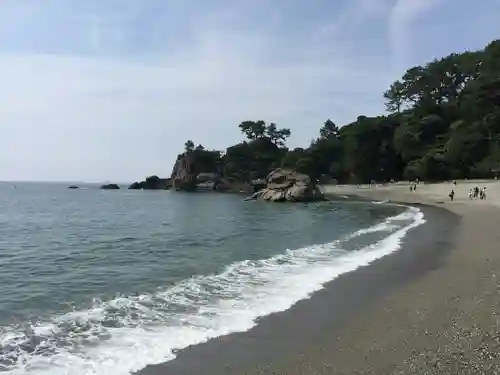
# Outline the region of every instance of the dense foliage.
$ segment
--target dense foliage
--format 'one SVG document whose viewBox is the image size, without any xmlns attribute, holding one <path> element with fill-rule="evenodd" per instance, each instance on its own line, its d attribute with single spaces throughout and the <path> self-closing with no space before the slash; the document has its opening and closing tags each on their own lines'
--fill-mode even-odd
<svg viewBox="0 0 500 375">
<path fill-rule="evenodd" d="M 290 129 L 278 129 L 275 123 L 270 123 L 268 126 L 263 120 L 257 121 L 244 121 L 239 126 L 242 133 L 246 136 L 247 140 L 229 147 L 224 153 L 214 150 L 210 151 L 206 150 L 200 145 L 195 148 L 193 141 L 187 141 L 185 145 L 185 152 L 190 152 L 196 163 L 198 172 L 216 172 L 225 177 L 230 177 L 236 180 L 244 182 L 248 182 L 254 179 L 265 177 L 271 170 L 281 166 L 281 162 L 288 150 L 284 145 L 286 140 L 291 134 Z"/>
<path fill-rule="evenodd" d="M 327 175 L 341 181 L 356 183 L 405 179 L 443 180 L 457 178 L 491 177 L 500 166 L 500 39 L 491 43 L 483 50 L 450 55 L 441 59 L 408 69 L 400 80 L 395 81 L 384 94 L 388 114 L 376 117 L 359 116 L 355 122 L 338 128 L 332 121 L 327 120 L 319 131 L 319 136 L 306 148 L 287 149 L 284 145 L 290 134 L 290 129 L 279 129 L 272 123 L 266 125 L 264 121 L 245 121 L 238 126 L 249 140 L 231 147 L 214 162 L 221 173 L 246 181 L 264 176 L 272 169 L 279 166 L 294 168 L 315 177 Z M 186 145 L 186 151 L 194 151 L 194 143 L 189 141 Z M 199 147 L 195 151 L 202 153 L 215 153 Z"/>
</svg>

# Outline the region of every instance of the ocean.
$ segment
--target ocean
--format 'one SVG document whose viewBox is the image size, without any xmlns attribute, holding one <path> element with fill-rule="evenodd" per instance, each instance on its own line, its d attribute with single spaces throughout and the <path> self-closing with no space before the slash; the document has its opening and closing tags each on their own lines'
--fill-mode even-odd
<svg viewBox="0 0 500 375">
<path fill-rule="evenodd" d="M 258 318 L 288 309 L 343 273 L 351 272 L 399 249 L 406 232 L 426 221 L 418 208 L 344 199 L 327 202 L 303 204 L 277 204 L 262 202 L 244 201 L 242 196 L 207 192 L 194 194 L 166 191 L 103 191 L 93 184 L 76 190 L 66 189 L 70 184 L 48 183 L 5 183 L 0 183 L 0 373 L 50 375 L 130 374 L 149 365 L 173 360 L 179 350 L 230 333 L 247 331 L 258 323 Z"/>
</svg>

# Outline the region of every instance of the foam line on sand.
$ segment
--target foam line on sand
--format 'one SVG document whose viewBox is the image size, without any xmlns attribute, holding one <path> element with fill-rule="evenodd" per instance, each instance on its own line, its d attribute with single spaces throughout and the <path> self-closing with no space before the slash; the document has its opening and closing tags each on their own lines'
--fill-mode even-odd
<svg viewBox="0 0 500 375">
<path fill-rule="evenodd" d="M 313 374 L 492 374 L 500 370 L 500 321 L 497 314 L 500 310 L 500 206 L 500 183 L 480 181 L 480 186 L 487 186 L 487 201 L 469 201 L 467 191 L 477 183 L 459 181 L 456 188 L 456 200 L 449 203 L 447 196 L 452 187 L 451 183 L 419 185 L 416 192 L 409 193 L 408 186 L 396 185 L 371 188 L 348 186 L 324 187 L 326 192 L 344 195 L 357 195 L 375 201 L 387 200 L 436 206 L 447 210 L 428 207 L 425 216 L 428 222 L 410 234 L 403 250 L 380 260 L 370 266 L 342 276 L 308 300 L 302 301 L 286 312 L 265 317 L 252 331 L 228 336 L 187 350 L 175 360 L 165 365 L 147 369 L 144 374 L 268 374 L 306 375 Z"/>
</svg>

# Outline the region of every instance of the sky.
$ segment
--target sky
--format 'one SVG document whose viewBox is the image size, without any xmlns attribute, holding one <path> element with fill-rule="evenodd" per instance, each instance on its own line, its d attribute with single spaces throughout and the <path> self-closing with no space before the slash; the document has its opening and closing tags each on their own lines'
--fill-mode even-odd
<svg viewBox="0 0 500 375">
<path fill-rule="evenodd" d="M 291 129 L 290 147 L 307 146 L 328 117 L 341 126 L 353 121 L 360 115 L 377 115 L 384 112 L 382 92 L 408 68 L 454 52 L 479 49 L 500 36 L 500 0 L 117 0 L 0 0 L 0 180 L 123 182 L 139 180 L 152 174 L 168 177 L 176 156 L 189 138 L 209 149 L 223 149 L 242 140 L 238 125 L 242 121 L 263 119 Z"/>
</svg>

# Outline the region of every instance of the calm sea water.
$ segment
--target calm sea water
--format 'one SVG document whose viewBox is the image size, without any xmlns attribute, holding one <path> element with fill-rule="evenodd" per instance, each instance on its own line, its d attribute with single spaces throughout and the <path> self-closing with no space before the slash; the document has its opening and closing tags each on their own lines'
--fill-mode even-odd
<svg viewBox="0 0 500 375">
<path fill-rule="evenodd" d="M 102 191 L 91 185 L 79 190 L 69 190 L 62 184 L 20 183 L 0 183 L 0 371 L 9 374 L 128 374 L 151 364 L 174 359 L 176 350 L 222 335 L 250 329 L 258 317 L 286 309 L 322 287 L 324 283 L 398 249 L 400 242 L 407 230 L 423 221 L 421 213 L 416 209 L 346 201 L 308 204 L 272 204 L 261 202 L 245 202 L 241 196 L 210 193 L 191 194 L 160 191 Z"/>
</svg>

